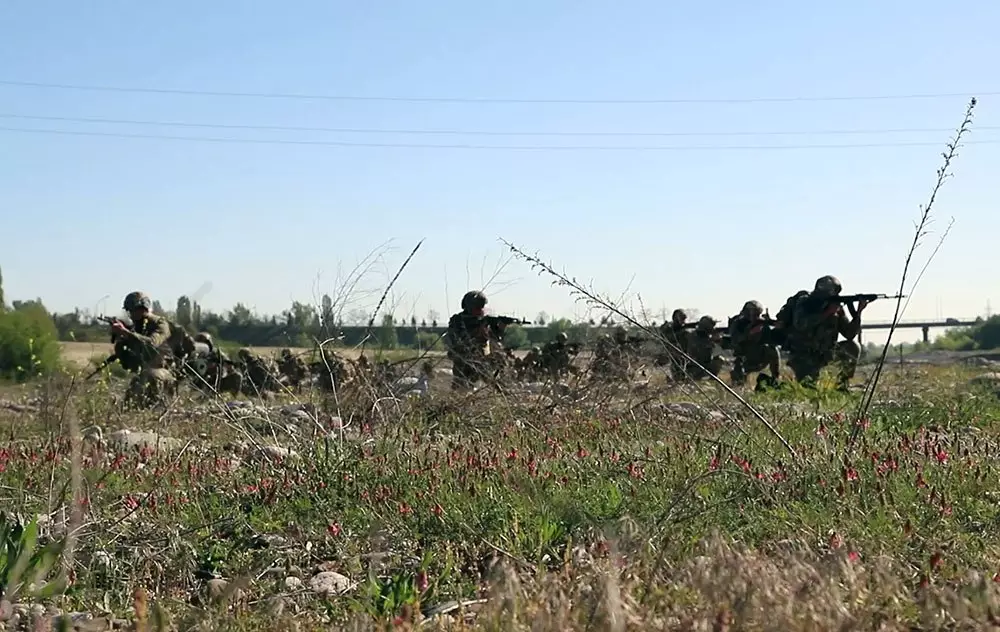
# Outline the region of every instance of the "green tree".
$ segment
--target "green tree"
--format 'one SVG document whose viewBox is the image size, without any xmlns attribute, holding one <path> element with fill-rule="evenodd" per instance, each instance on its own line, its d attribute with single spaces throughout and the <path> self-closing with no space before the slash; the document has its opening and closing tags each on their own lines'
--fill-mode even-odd
<svg viewBox="0 0 1000 632">
<path fill-rule="evenodd" d="M 529 345 L 529 338 L 527 333 L 523 327 L 513 324 L 506 327 L 503 338 L 503 342 L 506 347 L 513 349 L 520 349 Z"/>
<path fill-rule="evenodd" d="M 390 314 L 386 314 L 382 316 L 381 326 L 376 329 L 376 338 L 381 349 L 394 349 L 398 348 L 399 344 L 398 338 L 396 330 L 394 317 Z"/>
<path fill-rule="evenodd" d="M 2 270 L 0 270 L 0 312 L 6 311 L 6 306 L 4 294 L 3 285 Z"/>
<path fill-rule="evenodd" d="M 58 331 L 52 317 L 40 301 L 16 301 L 17 309 L 0 313 L 0 375 L 20 381 L 51 373 L 60 367 L 60 347 L 58 339 Z"/>
<path fill-rule="evenodd" d="M 992 316 L 984 321 L 983 323 L 972 328 L 971 338 L 976 343 L 976 347 L 980 349 L 990 350 L 1000 348 L 1000 316 Z"/>
</svg>

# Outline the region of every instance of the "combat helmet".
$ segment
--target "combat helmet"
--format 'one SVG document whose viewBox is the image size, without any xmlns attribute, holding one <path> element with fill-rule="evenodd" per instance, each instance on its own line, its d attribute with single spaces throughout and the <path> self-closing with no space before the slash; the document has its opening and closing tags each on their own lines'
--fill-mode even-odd
<svg viewBox="0 0 1000 632">
<path fill-rule="evenodd" d="M 555 338 L 557 342 L 564 343 L 568 342 L 568 334 L 565 332 L 559 332 Z"/>
<path fill-rule="evenodd" d="M 830 274 L 817 279 L 814 287 L 813 294 L 817 296 L 830 297 L 839 295 L 843 287 L 838 279 Z"/>
<path fill-rule="evenodd" d="M 464 310 L 479 310 L 485 308 L 488 302 L 485 294 L 478 290 L 474 290 L 466 293 L 463 297 L 461 303 L 461 308 Z"/>
<path fill-rule="evenodd" d="M 130 312 L 140 308 L 150 310 L 152 306 L 151 300 L 148 295 L 140 291 L 133 291 L 126 295 L 123 302 L 123 309 Z"/>
<path fill-rule="evenodd" d="M 686 323 L 688 316 L 685 310 L 681 309 L 675 309 L 672 314 L 671 318 L 674 323 L 678 324 L 682 324 Z"/>
<path fill-rule="evenodd" d="M 742 316 L 752 318 L 757 318 L 763 313 L 764 309 L 762 304 L 756 300 L 751 300 L 746 302 L 742 308 L 741 313 Z"/>
<path fill-rule="evenodd" d="M 613 332 L 613 337 L 616 341 L 621 342 L 625 341 L 627 338 L 627 332 L 623 326 L 619 325 L 620 326 L 616 326 Z"/>
<path fill-rule="evenodd" d="M 712 317 L 708 315 L 704 315 L 698 321 L 696 329 L 699 331 L 710 331 L 714 329 L 717 323 L 717 321 Z"/>
<path fill-rule="evenodd" d="M 208 345 L 211 347 L 213 344 L 213 339 L 210 333 L 206 332 L 198 332 L 194 337 L 194 341 Z"/>
</svg>

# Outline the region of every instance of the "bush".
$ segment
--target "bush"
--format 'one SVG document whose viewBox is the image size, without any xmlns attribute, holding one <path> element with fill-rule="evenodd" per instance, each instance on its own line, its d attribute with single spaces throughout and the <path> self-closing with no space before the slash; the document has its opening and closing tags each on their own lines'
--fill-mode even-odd
<svg viewBox="0 0 1000 632">
<path fill-rule="evenodd" d="M 43 305 L 32 302 L 12 311 L 0 312 L 0 376 L 18 381 L 22 381 L 41 375 L 49 374 L 59 369 L 61 351 L 56 327 Z"/>
<path fill-rule="evenodd" d="M 421 350 L 443 350 L 444 348 L 442 337 L 438 334 L 427 332 L 417 332 L 415 338 L 417 348 Z"/>
</svg>

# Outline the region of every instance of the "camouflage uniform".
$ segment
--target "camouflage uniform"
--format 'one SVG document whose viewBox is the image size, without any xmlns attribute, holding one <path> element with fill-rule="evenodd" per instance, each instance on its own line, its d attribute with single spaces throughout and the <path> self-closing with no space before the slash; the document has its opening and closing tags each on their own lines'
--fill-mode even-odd
<svg viewBox="0 0 1000 632">
<path fill-rule="evenodd" d="M 720 337 L 714 331 L 717 324 L 716 320 L 710 316 L 706 315 L 700 318 L 692 335 L 688 336 L 686 353 L 711 374 L 717 377 L 724 363 L 721 357 L 714 352 Z M 708 376 L 701 368 L 691 364 L 687 368 L 688 375 L 694 379 L 701 379 Z"/>
<path fill-rule="evenodd" d="M 319 359 L 310 365 L 310 370 L 318 379 L 318 385 L 322 390 L 330 392 L 342 389 L 354 381 L 356 372 L 360 370 L 356 368 L 339 355 L 331 351 L 323 349 Z M 367 361 L 363 355 L 357 365 L 366 367 Z"/>
<path fill-rule="evenodd" d="M 621 378 L 627 377 L 630 370 L 629 356 L 631 351 L 628 336 L 624 327 L 617 326 L 611 336 L 602 335 L 598 340 L 594 350 L 594 356 L 591 366 L 592 375 Z"/>
<path fill-rule="evenodd" d="M 445 342 L 448 348 L 448 356 L 452 363 L 453 380 L 451 386 L 452 390 L 465 390 L 473 387 L 478 380 L 486 378 L 489 374 L 490 337 L 491 333 L 488 324 L 482 319 L 487 301 L 486 295 L 478 291 L 470 291 L 463 296 L 461 304 L 462 311 L 450 317 Z"/>
<path fill-rule="evenodd" d="M 787 334 L 786 350 L 789 354 L 788 364 L 794 373 L 797 381 L 814 385 L 822 368 L 833 362 L 839 365 L 838 388 L 846 390 L 855 373 L 861 352 L 860 346 L 854 340 L 861 328 L 860 312 L 851 305 L 853 319 L 848 319 L 841 304 L 832 300 L 841 293 L 840 281 L 832 276 L 824 276 L 817 280 L 813 292 L 799 299 L 794 306 L 791 329 Z M 838 336 L 843 336 L 845 340 L 838 342 Z"/>
<path fill-rule="evenodd" d="M 758 377 L 758 384 L 776 383 L 780 376 L 780 356 L 777 346 L 771 343 L 769 336 L 769 322 L 763 318 L 764 308 L 757 300 L 746 302 L 740 313 L 730 321 L 729 330 L 731 346 L 735 359 L 734 365 L 730 373 L 731 382 L 735 385 L 742 385 L 746 383 L 747 373 L 762 371 L 766 366 L 770 372 L 769 379 Z"/>
<path fill-rule="evenodd" d="M 553 341 L 546 344 L 542 351 L 541 358 L 541 363 L 542 367 L 549 375 L 555 379 L 569 372 L 571 365 L 571 350 L 568 341 L 568 335 L 564 332 L 560 332 Z"/>
<path fill-rule="evenodd" d="M 172 351 L 169 344 L 171 335 L 169 323 L 166 319 L 151 312 L 151 299 L 143 293 L 136 291 L 128 294 L 123 301 L 123 307 L 130 315 L 133 324 L 127 328 L 128 332 L 115 340 L 116 351 L 123 366 L 136 374 L 131 381 L 126 392 L 125 403 L 128 407 L 148 407 L 158 402 L 164 397 L 172 394 L 176 386 L 176 379 L 170 370 Z"/>
<path fill-rule="evenodd" d="M 663 323 L 660 327 L 660 334 L 667 342 L 671 343 L 681 350 L 686 351 L 691 333 L 687 326 L 688 317 L 685 311 L 681 309 L 675 309 L 672 314 L 670 322 Z M 670 365 L 672 377 L 676 380 L 684 379 L 687 362 L 685 358 L 668 347 L 657 359 L 657 365 Z"/>
<path fill-rule="evenodd" d="M 515 364 L 515 371 L 518 378 L 531 381 L 536 379 L 541 366 L 541 357 L 542 351 L 540 347 L 536 346 L 532 346 L 524 357 L 518 360 Z"/>
<path fill-rule="evenodd" d="M 309 374 L 308 367 L 302 358 L 293 355 L 290 349 L 284 348 L 281 352 L 278 368 L 281 374 L 287 379 L 289 384 L 298 389 Z"/>
<path fill-rule="evenodd" d="M 246 348 L 242 348 L 238 351 L 238 356 L 243 368 L 242 390 L 249 395 L 262 391 L 271 391 L 279 389 L 280 385 L 275 377 L 276 372 L 270 362 L 266 359 Z"/>
</svg>

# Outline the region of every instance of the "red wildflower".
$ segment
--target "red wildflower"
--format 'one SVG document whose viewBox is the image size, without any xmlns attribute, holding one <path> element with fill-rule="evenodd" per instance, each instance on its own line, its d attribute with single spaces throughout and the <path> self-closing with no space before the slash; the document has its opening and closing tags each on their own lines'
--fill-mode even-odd
<svg viewBox="0 0 1000 632">
<path fill-rule="evenodd" d="M 848 553 L 848 560 L 852 563 L 856 563 L 860 562 L 860 555 L 857 551 L 852 551 Z"/>
<path fill-rule="evenodd" d="M 327 528 L 328 533 L 332 536 L 335 537 L 339 536 L 341 532 L 341 528 L 339 523 L 335 522 L 329 524 Z"/>
<path fill-rule="evenodd" d="M 940 568 L 942 561 L 942 554 L 938 551 L 933 554 L 930 559 L 930 565 L 933 570 L 937 570 Z"/>
</svg>

